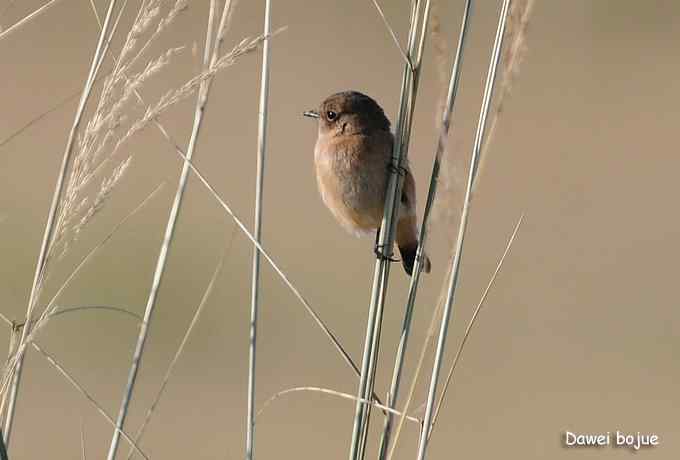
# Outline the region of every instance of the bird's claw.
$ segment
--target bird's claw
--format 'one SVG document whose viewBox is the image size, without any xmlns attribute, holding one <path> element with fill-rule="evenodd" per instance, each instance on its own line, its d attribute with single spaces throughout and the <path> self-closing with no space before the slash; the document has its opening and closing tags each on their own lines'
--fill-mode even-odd
<svg viewBox="0 0 680 460">
<path fill-rule="evenodd" d="M 399 260 L 392 257 L 392 254 L 385 254 L 384 250 L 385 246 L 386 245 L 380 245 L 376 244 L 374 247 L 374 253 L 379 260 L 385 260 L 393 262 L 399 262 Z"/>
<path fill-rule="evenodd" d="M 400 176 L 405 177 L 407 173 L 407 169 L 403 166 L 393 161 L 393 162 L 389 163 L 388 166 L 388 170 L 390 173 L 394 173 L 399 175 Z"/>
</svg>

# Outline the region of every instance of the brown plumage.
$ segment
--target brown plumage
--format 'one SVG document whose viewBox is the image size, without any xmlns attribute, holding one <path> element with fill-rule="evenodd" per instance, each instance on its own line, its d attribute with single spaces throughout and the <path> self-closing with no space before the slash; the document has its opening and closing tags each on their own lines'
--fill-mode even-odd
<svg viewBox="0 0 680 460">
<path fill-rule="evenodd" d="M 379 230 L 383 216 L 384 204 L 394 139 L 390 129 L 390 123 L 381 107 L 370 97 L 354 91 L 348 91 L 331 95 L 321 105 L 318 111 L 309 111 L 304 114 L 319 119 L 318 136 L 314 152 L 316 174 L 320 193 L 324 202 L 339 223 L 351 233 L 361 235 Z M 415 183 L 408 164 L 404 170 L 405 178 L 397 216 L 396 240 L 406 272 L 410 275 L 414 266 L 418 240 L 416 214 Z M 423 266 L 425 272 L 430 272 L 430 261 L 425 255 Z"/>
</svg>

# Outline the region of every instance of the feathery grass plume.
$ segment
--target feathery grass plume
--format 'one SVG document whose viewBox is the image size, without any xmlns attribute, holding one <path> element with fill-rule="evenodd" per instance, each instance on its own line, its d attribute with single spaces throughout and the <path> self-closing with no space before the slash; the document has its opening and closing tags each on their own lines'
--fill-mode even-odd
<svg viewBox="0 0 680 460">
<path fill-rule="evenodd" d="M 265 36 L 259 36 L 254 38 L 245 38 L 228 53 L 217 59 L 214 64 L 206 70 L 195 76 L 186 82 L 180 87 L 165 93 L 154 106 L 149 106 L 142 117 L 135 121 L 117 142 L 114 148 L 116 150 L 131 137 L 138 132 L 143 129 L 156 118 L 162 114 L 175 104 L 186 99 L 195 93 L 202 83 L 211 78 L 220 71 L 234 64 L 238 58 L 257 50 L 265 38 Z"/>
<path fill-rule="evenodd" d="M 4 418 L 4 426 L 3 433 L 5 446 L 8 446 L 11 436 L 17 399 L 22 375 L 22 366 L 24 357 L 25 341 L 29 334 L 33 317 L 33 313 L 39 301 L 47 268 L 48 261 L 56 226 L 57 214 L 64 192 L 65 181 L 73 154 L 76 134 L 80 127 L 83 117 L 85 108 L 92 92 L 92 88 L 101 64 L 107 53 L 111 35 L 115 34 L 116 25 L 109 31 L 109 26 L 117 0 L 110 0 L 103 26 L 100 32 L 77 110 L 68 137 L 58 172 L 55 187 L 47 217 L 30 292 L 26 314 L 26 318 L 17 350 L 16 359 L 3 370 L 3 380 L 11 382 L 10 392 L 2 391 L 2 406 L 7 408 Z M 108 35 L 109 41 L 105 41 Z"/>
<path fill-rule="evenodd" d="M 140 88 L 169 64 L 173 58 L 183 48 L 170 48 L 155 58 L 149 60 L 143 69 L 129 77 L 126 72 L 130 71 L 133 63 L 158 36 L 186 7 L 186 1 L 178 0 L 168 13 L 159 19 L 162 0 L 151 0 L 142 4 L 127 36 L 113 70 L 105 81 L 95 110 L 78 142 L 78 150 L 74 158 L 72 169 L 59 215 L 53 247 L 61 246 L 61 255 L 65 254 L 72 241 L 77 238 L 85 226 L 104 205 L 106 200 L 127 171 L 131 154 L 121 159 L 109 169 L 108 177 L 102 178 L 97 196 L 98 200 L 92 201 L 87 197 L 88 185 L 102 174 L 105 166 L 112 162 L 123 142 L 116 142 L 112 148 L 108 148 L 115 138 L 121 136 L 120 130 L 127 120 L 126 111 L 130 111 L 132 103 L 132 95 L 137 93 Z M 158 24 L 149 37 L 144 40 L 144 35 L 150 32 L 155 20 Z M 138 44 L 140 49 L 132 59 L 127 59 Z M 107 193 L 100 193 L 105 189 Z"/>
<path fill-rule="evenodd" d="M 453 160 L 460 156 L 450 157 L 448 138 L 442 144 L 441 163 L 437 188 L 437 194 L 432 221 L 444 220 L 447 226 L 453 227 L 455 214 L 458 207 L 453 199 L 460 188 L 462 183 L 462 176 L 457 170 L 457 163 Z M 432 45 L 437 79 L 439 88 L 434 117 L 435 128 L 439 131 L 442 119 L 440 115 L 446 108 L 447 89 L 449 81 L 447 73 L 447 42 L 441 30 L 442 26 L 439 1 L 433 0 L 432 15 L 432 25 L 430 33 L 430 38 Z"/>
<path fill-rule="evenodd" d="M 124 61 L 126 54 L 132 49 L 130 44 L 150 28 L 150 23 L 158 14 L 158 6 L 151 8 L 156 2 L 142 4 L 132 28 L 136 33 L 129 33 L 115 66 L 110 76 L 105 80 L 97 106 L 83 133 L 79 138 L 78 149 L 74 158 L 72 169 L 59 215 L 53 247 L 61 246 L 61 254 L 65 253 L 69 245 L 79 234 L 87 223 L 103 206 L 106 201 L 101 198 L 108 198 L 112 191 L 122 178 L 129 162 L 129 156 L 121 159 L 119 163 L 110 169 L 110 176 L 101 179 L 100 190 L 106 189 L 107 193 L 98 193 L 99 201 L 93 202 L 87 197 L 87 186 L 100 174 L 104 167 L 116 154 L 121 144 L 116 144 L 116 148 L 108 150 L 106 148 L 119 133 L 119 129 L 127 119 L 123 112 L 129 107 L 131 97 L 142 85 L 168 65 L 172 57 L 179 52 L 182 48 L 171 48 L 156 58 L 149 61 L 145 68 L 130 79 L 125 79 L 126 85 L 116 85 L 115 82 L 123 82 L 118 76 L 122 73 L 120 64 Z M 107 103 L 113 99 L 116 93 L 115 103 Z"/>
<path fill-rule="evenodd" d="M 105 150 L 126 118 L 122 115 L 123 105 L 110 104 L 114 94 L 125 94 L 126 87 L 116 83 L 126 56 L 135 48 L 138 38 L 148 32 L 153 22 L 159 15 L 161 0 L 143 1 L 111 74 L 105 81 L 95 108 L 91 117 L 79 135 L 78 129 L 98 71 L 122 16 L 125 4 L 120 8 L 114 24 L 109 28 L 115 3 L 111 0 L 85 88 L 68 143 L 50 213 L 27 312 L 27 317 L 16 359 L 10 361 L 4 370 L 0 392 L 4 400 L 9 396 L 10 402 L 5 422 L 5 436 L 8 440 L 13 416 L 23 354 L 35 320 L 34 311 L 37 306 L 52 260 L 60 247 L 64 253 L 70 244 L 101 209 L 128 169 L 129 158 L 124 158 L 111 168 L 109 175 L 102 178 L 94 199 L 88 198 L 86 186 L 96 178 L 103 165 L 113 157 L 115 150 Z M 150 63 L 137 77 L 134 90 L 169 63 L 170 57 L 177 51 L 173 49 Z M 162 27 L 157 27 L 156 31 L 164 29 L 184 8 L 186 2 L 178 1 L 166 17 Z M 142 46 L 143 50 L 158 34 L 152 34 Z M 49 318 L 49 312 L 43 311 L 38 315 L 42 318 Z M 12 392 L 7 394 L 8 384 L 13 380 Z"/>
<path fill-rule="evenodd" d="M 110 177 L 104 179 L 101 184 L 100 188 L 92 203 L 81 217 L 79 222 L 73 226 L 74 239 L 77 237 L 85 226 L 99 210 L 103 207 L 104 203 L 111 193 L 120 179 L 125 173 L 129 166 L 131 158 L 129 156 L 128 158 L 115 167 Z"/>
<path fill-rule="evenodd" d="M 527 52 L 526 34 L 535 0 L 517 0 L 511 8 L 506 35 L 506 41 L 510 45 L 505 47 L 501 60 L 502 64 L 501 77 L 496 94 L 492 103 L 492 109 L 486 138 L 482 147 L 478 171 L 473 186 L 476 187 L 486 162 L 490 145 L 493 140 L 497 125 L 504 108 L 504 104 L 511 93 L 512 87 L 520 71 L 520 67 Z"/>
<path fill-rule="evenodd" d="M 349 355 L 345 350 L 335 335 L 323 321 L 309 303 L 301 294 L 295 286 L 287 277 L 270 256 L 247 229 L 241 220 L 235 215 L 231 209 L 217 193 L 199 170 L 193 164 L 189 163 L 189 167 L 201 183 L 229 216 L 233 218 L 238 228 L 253 244 L 280 277 L 286 285 L 305 308 L 307 312 L 329 339 L 346 363 L 358 377 L 359 375 L 359 370 Z M 160 123 L 157 118 L 151 116 L 149 121 L 153 122 L 163 136 L 174 149 L 180 159 L 187 161 L 185 154 Z M 286 29 L 282 27 L 268 36 L 272 37 Z M 139 103 L 144 104 L 143 98 L 137 94 L 135 94 Z M 240 44 L 234 49 L 242 49 L 247 39 Z M 380 398 L 373 392 L 373 398 L 380 403 Z M 196 43 L 194 43 L 193 55 L 197 53 L 196 47 Z M 193 93 L 180 90 L 187 96 Z M 229 24 L 230 13 L 227 17 L 226 23 Z M 262 35 L 261 40 L 267 37 Z M 184 86 L 191 86 L 191 83 Z"/>
<path fill-rule="evenodd" d="M 441 114 L 445 111 L 448 82 L 447 62 L 448 60 L 447 53 L 448 45 L 442 30 L 442 21 L 439 0 L 432 0 L 431 15 L 431 25 L 429 31 L 429 38 L 432 49 L 438 86 L 438 95 L 433 119 L 436 129 L 439 129 L 441 124 Z"/>
<path fill-rule="evenodd" d="M 485 167 L 489 149 L 495 133 L 504 105 L 510 95 L 512 86 L 520 72 L 520 66 L 526 54 L 527 49 L 526 40 L 526 33 L 535 0 L 519 0 L 511 5 L 505 37 L 506 44 L 501 57 L 501 68 L 499 80 L 493 100 L 488 123 L 487 133 L 481 150 L 478 171 L 473 186 L 475 190 Z M 447 226 L 456 227 L 460 207 L 457 200 L 463 186 L 464 172 L 457 160 L 461 155 L 444 155 L 442 161 L 441 179 L 439 187 L 440 191 L 436 204 L 436 220 L 440 220 Z M 450 240 L 451 246 L 455 243 Z"/>
</svg>

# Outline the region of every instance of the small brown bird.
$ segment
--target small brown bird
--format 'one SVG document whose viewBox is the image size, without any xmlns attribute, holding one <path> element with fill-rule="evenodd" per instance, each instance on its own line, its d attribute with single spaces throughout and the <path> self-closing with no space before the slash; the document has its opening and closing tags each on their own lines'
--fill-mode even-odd
<svg viewBox="0 0 680 460">
<path fill-rule="evenodd" d="M 385 257 L 378 246 L 377 242 L 383 215 L 386 191 L 391 166 L 394 137 L 390 130 L 390 123 L 383 110 L 372 98 L 356 91 L 346 91 L 329 96 L 317 110 L 306 111 L 303 115 L 318 119 L 318 136 L 314 152 L 316 175 L 320 193 L 324 202 L 340 224 L 351 233 L 361 236 L 376 230 L 376 243 L 375 252 L 378 257 Z M 408 165 L 399 172 L 405 175 L 403 188 L 397 213 L 396 242 L 400 251 L 405 271 L 411 276 L 415 260 L 418 242 L 416 215 L 415 181 Z M 423 263 L 423 271 L 430 272 L 430 261 L 425 255 Z"/>
</svg>

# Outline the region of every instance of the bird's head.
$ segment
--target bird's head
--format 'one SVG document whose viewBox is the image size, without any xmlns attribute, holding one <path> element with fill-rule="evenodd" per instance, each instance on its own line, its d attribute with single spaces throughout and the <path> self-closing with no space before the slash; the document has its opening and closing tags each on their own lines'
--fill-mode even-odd
<svg viewBox="0 0 680 460">
<path fill-rule="evenodd" d="M 333 136 L 359 134 L 369 134 L 376 130 L 390 131 L 390 122 L 377 102 L 368 96 L 355 91 L 346 91 L 331 95 L 322 102 L 318 110 L 312 110 L 304 112 L 305 116 L 319 119 L 319 135 Z"/>
</svg>

